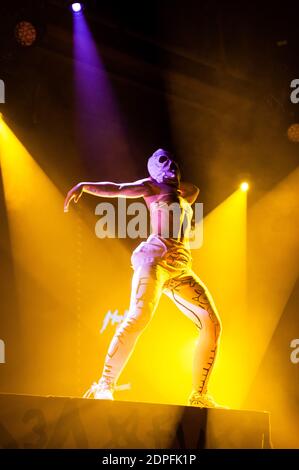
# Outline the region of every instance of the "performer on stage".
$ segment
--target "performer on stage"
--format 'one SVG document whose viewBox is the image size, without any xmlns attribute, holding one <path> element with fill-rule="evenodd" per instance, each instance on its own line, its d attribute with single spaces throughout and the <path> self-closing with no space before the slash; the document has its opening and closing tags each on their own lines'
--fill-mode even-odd
<svg viewBox="0 0 299 470">
<path fill-rule="evenodd" d="M 92 396 L 96 399 L 106 399 L 113 400 L 113 393 L 119 376 L 131 354 L 138 338 L 149 322 L 155 311 L 162 293 L 168 295 L 185 315 L 189 317 L 198 329 L 199 336 L 194 354 L 193 377 L 193 390 L 189 398 L 189 405 L 204 407 L 213 407 L 217 406 L 213 399 L 208 393 L 208 383 L 215 360 L 221 331 L 221 325 L 215 305 L 205 285 L 192 270 L 192 261 L 188 237 L 190 233 L 192 213 L 191 204 L 195 202 L 199 192 L 198 188 L 192 184 L 181 181 L 180 169 L 170 153 L 158 148 L 148 160 L 149 177 L 132 183 L 122 183 L 100 182 L 96 183 L 84 182 L 77 185 L 68 192 L 65 202 L 65 211 L 67 211 L 72 200 L 77 203 L 84 192 L 102 197 L 117 197 L 136 198 L 143 197 L 150 212 L 152 232 L 147 241 L 141 243 L 133 252 L 131 260 L 134 271 L 132 285 L 129 313 L 117 330 L 109 346 L 100 380 L 92 385 L 86 396 Z M 179 218 L 175 217 L 175 211 L 168 210 L 174 205 L 179 208 Z M 164 339 L 161 334 L 161 344 Z"/>
</svg>

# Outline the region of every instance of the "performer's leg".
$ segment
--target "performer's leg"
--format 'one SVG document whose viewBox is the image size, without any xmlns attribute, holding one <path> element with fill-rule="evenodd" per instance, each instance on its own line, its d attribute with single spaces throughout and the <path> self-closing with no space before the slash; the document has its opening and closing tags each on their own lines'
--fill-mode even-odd
<svg viewBox="0 0 299 470">
<path fill-rule="evenodd" d="M 195 324 L 199 330 L 199 338 L 195 349 L 193 371 L 193 387 L 194 391 L 201 395 L 207 394 L 208 381 L 215 361 L 221 330 L 221 325 L 216 308 L 211 296 L 203 282 L 191 271 L 187 274 L 183 274 L 166 282 L 165 287 L 165 293 L 171 298 L 184 314 L 188 316 Z"/>
<path fill-rule="evenodd" d="M 165 280 L 165 274 L 160 266 L 147 264 L 140 266 L 135 270 L 132 281 L 132 286 L 130 306 L 128 315 L 117 330 L 110 344 L 105 361 L 102 377 L 104 380 L 115 383 L 131 354 L 139 336 L 149 322 L 157 306 Z"/>
</svg>

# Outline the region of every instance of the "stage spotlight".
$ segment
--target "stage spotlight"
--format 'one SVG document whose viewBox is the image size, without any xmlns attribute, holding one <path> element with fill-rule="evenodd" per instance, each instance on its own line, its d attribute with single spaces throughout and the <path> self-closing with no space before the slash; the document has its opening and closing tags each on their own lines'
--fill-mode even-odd
<svg viewBox="0 0 299 470">
<path fill-rule="evenodd" d="M 83 7 L 82 3 L 78 2 L 71 2 L 71 8 L 74 13 L 78 13 L 82 12 Z"/>
<path fill-rule="evenodd" d="M 295 123 L 290 125 L 287 132 L 288 138 L 290 141 L 295 142 L 299 142 L 299 123 Z"/>
<path fill-rule="evenodd" d="M 37 31 L 35 27 L 31 22 L 27 21 L 19 21 L 15 27 L 15 37 L 17 41 L 20 45 L 25 47 L 32 46 L 36 40 L 37 38 Z"/>
<path fill-rule="evenodd" d="M 249 187 L 249 183 L 245 181 L 240 184 L 240 189 L 244 192 L 248 191 Z"/>
</svg>

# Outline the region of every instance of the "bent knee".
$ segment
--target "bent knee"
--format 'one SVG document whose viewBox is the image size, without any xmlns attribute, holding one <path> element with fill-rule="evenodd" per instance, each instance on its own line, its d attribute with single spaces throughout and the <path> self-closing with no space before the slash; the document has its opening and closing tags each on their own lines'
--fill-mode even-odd
<svg viewBox="0 0 299 470">
<path fill-rule="evenodd" d="M 222 325 L 220 320 L 218 316 L 214 311 L 212 315 L 210 312 L 210 314 L 206 316 L 205 320 L 203 322 L 203 329 L 206 334 L 214 336 L 216 341 L 218 341 L 221 335 L 222 331 Z"/>
</svg>

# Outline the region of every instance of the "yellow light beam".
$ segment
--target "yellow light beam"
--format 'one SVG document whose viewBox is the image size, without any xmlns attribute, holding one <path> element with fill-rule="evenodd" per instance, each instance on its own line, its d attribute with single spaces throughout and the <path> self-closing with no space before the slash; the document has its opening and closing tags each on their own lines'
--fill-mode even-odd
<svg viewBox="0 0 299 470">
<path fill-rule="evenodd" d="M 232 407 L 240 407 L 244 384 L 242 378 L 245 374 L 243 359 L 243 336 L 246 331 L 247 311 L 246 313 L 247 293 L 247 193 L 239 189 L 229 197 L 204 218 L 204 242 L 201 249 L 193 253 L 194 265 L 195 269 L 208 287 L 214 299 L 222 321 L 223 329 L 218 359 L 211 380 L 210 390 L 218 401 Z"/>
<path fill-rule="evenodd" d="M 20 310 L 20 318 L 27 360 L 23 358 L 30 370 L 27 393 L 49 393 L 49 386 L 52 393 L 75 393 L 74 388 L 78 378 L 67 365 L 77 361 L 78 354 L 82 355 L 81 363 L 87 362 L 89 366 L 81 369 L 81 378 L 85 388 L 89 386 L 91 377 L 95 380 L 100 373 L 101 361 L 105 355 L 99 332 L 103 317 L 109 308 L 124 310 L 127 306 L 131 273 L 129 255 L 127 251 L 121 243 L 114 239 L 102 241 L 96 237 L 94 229 L 96 217 L 90 217 L 87 225 L 80 221 L 74 208 L 68 215 L 63 212 L 63 196 L 39 166 L 3 120 L 0 121 L 0 160 L 5 200 L 8 216 L 9 229 Z M 40 360 L 43 365 L 34 370 L 30 369 L 30 364 Z"/>
<path fill-rule="evenodd" d="M 298 276 L 299 239 L 298 235 L 299 217 L 298 192 L 299 182 L 299 168 L 297 168 L 256 203 L 249 211 L 249 228 L 248 235 L 249 239 L 248 268 L 250 282 L 249 287 L 250 295 L 248 301 L 248 305 L 250 316 L 250 321 L 247 326 L 248 337 L 247 342 L 248 352 L 246 358 L 248 374 L 248 390 L 252 379 L 255 375 L 284 309 Z"/>
</svg>

